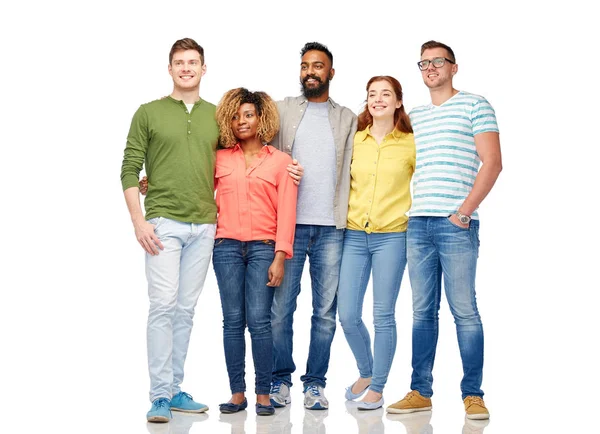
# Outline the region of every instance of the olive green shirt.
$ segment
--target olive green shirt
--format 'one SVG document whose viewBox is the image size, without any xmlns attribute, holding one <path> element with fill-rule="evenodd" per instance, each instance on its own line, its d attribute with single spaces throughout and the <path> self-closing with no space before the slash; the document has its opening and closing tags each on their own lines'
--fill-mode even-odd
<svg viewBox="0 0 600 434">
<path fill-rule="evenodd" d="M 140 172 L 144 164 L 148 178 L 148 189 L 144 204 L 147 219 L 162 217 L 189 223 L 215 223 L 217 214 L 214 193 L 215 152 L 219 134 L 218 125 L 215 118 L 216 106 L 201 99 L 197 101 L 189 113 L 184 102 L 167 97 L 140 106 L 133 117 L 124 154 L 121 172 L 121 179 L 123 190 L 138 186 Z"/>
</svg>

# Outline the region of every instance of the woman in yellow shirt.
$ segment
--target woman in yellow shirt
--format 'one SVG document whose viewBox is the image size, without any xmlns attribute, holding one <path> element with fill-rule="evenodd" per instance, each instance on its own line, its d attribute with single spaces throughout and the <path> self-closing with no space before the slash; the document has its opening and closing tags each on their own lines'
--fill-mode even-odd
<svg viewBox="0 0 600 434">
<path fill-rule="evenodd" d="M 375 76 L 368 81 L 366 106 L 358 118 L 358 131 L 355 136 L 351 168 L 351 186 L 347 229 L 345 234 L 338 295 L 339 318 L 346 338 L 356 360 L 360 376 L 346 391 L 346 399 L 355 400 L 367 393 L 358 404 L 358 409 L 371 410 L 379 408 L 384 404 L 383 391 L 392 363 L 396 346 L 395 306 L 406 264 L 406 232 L 408 219 L 407 214 L 411 206 L 410 183 L 415 168 L 416 150 L 410 120 L 404 108 L 401 84 L 392 76 Z M 369 333 L 362 319 L 362 307 L 371 272 L 373 276 L 374 351 L 372 351 Z"/>
</svg>

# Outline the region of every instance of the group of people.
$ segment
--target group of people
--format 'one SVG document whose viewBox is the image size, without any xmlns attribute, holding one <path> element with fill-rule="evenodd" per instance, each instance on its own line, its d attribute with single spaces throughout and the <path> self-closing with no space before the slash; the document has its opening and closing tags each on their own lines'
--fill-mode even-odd
<svg viewBox="0 0 600 434">
<path fill-rule="evenodd" d="M 324 392 L 337 311 L 344 334 L 355 358 L 359 376 L 345 391 L 346 400 L 359 400 L 357 408 L 367 411 L 384 406 L 383 392 L 396 350 L 395 305 L 407 264 L 413 301 L 412 376 L 409 394 L 386 409 L 392 414 L 430 410 L 442 282 L 455 321 L 464 374 L 461 388 L 467 419 L 486 419 L 490 416 L 482 398 L 483 330 L 475 295 L 475 273 L 479 246 L 477 209 L 493 186 L 502 168 L 498 128 L 493 108 L 483 97 L 454 89 L 452 80 L 458 69 L 452 48 L 434 40 L 422 44 L 418 66 L 431 95 L 431 103 L 405 112 L 401 83 L 392 76 L 374 76 L 366 84 L 366 105 L 358 116 L 329 97 L 329 85 L 335 74 L 332 53 L 325 45 L 311 41 L 301 49 L 300 80 L 302 95 L 275 102 L 265 93 L 239 88 L 228 91 L 216 107 L 200 98 L 199 86 L 206 69 L 203 48 L 190 38 L 176 41 L 169 54 L 169 72 L 175 85 L 170 96 L 142 105 L 134 115 L 127 140 L 121 172 L 122 187 L 138 241 L 145 251 L 150 306 L 147 333 L 151 409 L 146 416 L 150 422 L 168 422 L 172 411 L 203 412 L 209 408 L 180 389 L 196 304 L 212 259 L 223 311 L 223 342 L 231 392 L 230 400 L 220 405 L 220 412 L 231 413 L 247 408 L 245 376 L 245 328 L 250 332 L 255 374 L 256 414 L 267 415 L 291 403 L 292 374 L 297 370 L 293 358 L 293 319 L 307 255 L 309 262 L 313 308 L 308 359 L 302 380 L 305 408 L 316 410 L 329 408 Z M 362 319 L 363 301 L 372 274 L 374 344 Z M 140 190 L 146 195 L 143 214 L 139 196 Z M 148 177 L 138 181 L 143 166 Z"/>
</svg>

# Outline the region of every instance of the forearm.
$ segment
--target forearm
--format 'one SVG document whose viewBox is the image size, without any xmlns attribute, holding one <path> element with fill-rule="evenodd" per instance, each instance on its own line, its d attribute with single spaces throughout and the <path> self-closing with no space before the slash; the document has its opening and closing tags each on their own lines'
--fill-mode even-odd
<svg viewBox="0 0 600 434">
<path fill-rule="evenodd" d="M 134 226 L 139 223 L 145 221 L 144 214 L 143 214 L 139 198 L 139 187 L 130 187 L 125 190 L 124 194 L 128 210 L 130 214 L 132 222 Z"/>
<path fill-rule="evenodd" d="M 502 165 L 500 160 L 496 160 L 492 161 L 487 161 L 483 163 L 475 179 L 473 187 L 471 191 L 459 209 L 462 214 L 471 215 L 480 205 L 485 198 L 489 193 L 494 185 L 502 169 Z"/>
</svg>

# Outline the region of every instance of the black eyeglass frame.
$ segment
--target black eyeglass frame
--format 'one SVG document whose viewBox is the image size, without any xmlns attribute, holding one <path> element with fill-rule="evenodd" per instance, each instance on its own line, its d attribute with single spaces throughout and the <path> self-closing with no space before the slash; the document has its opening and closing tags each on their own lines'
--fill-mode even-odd
<svg viewBox="0 0 600 434">
<path fill-rule="evenodd" d="M 423 71 L 427 70 L 429 66 L 429 63 L 433 64 L 434 68 L 440 68 L 444 66 L 445 65 L 445 61 L 447 61 L 452 64 L 456 63 L 450 59 L 443 57 L 437 57 L 432 59 L 431 60 L 427 59 L 417 62 L 417 64 L 420 70 Z M 439 59 L 443 59 L 444 61 L 441 66 L 436 66 L 434 62 L 435 61 Z M 424 62 L 429 62 L 426 67 L 422 67 Z"/>
</svg>

